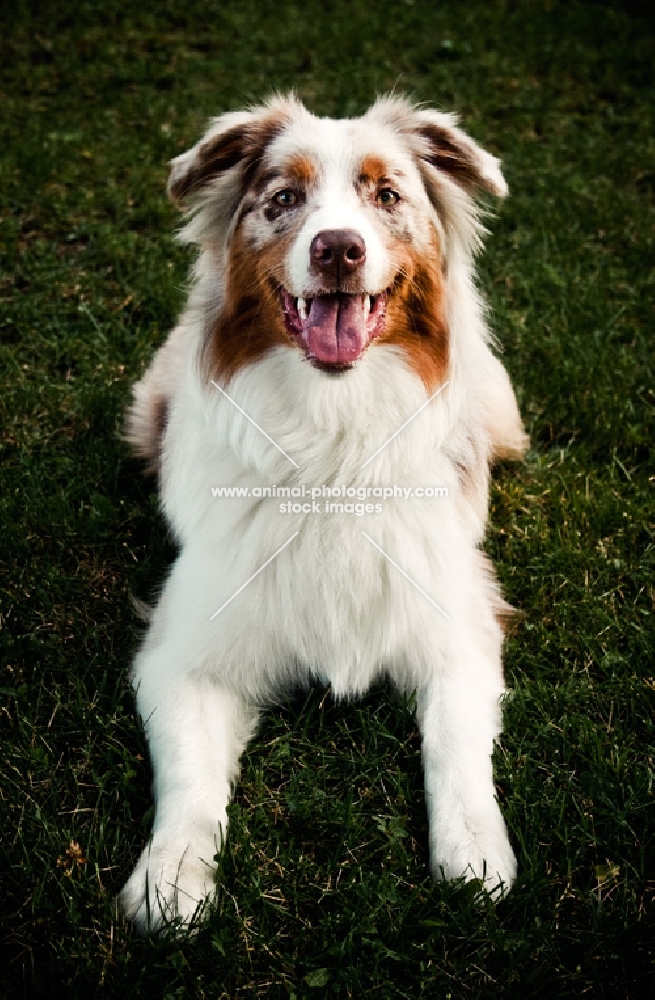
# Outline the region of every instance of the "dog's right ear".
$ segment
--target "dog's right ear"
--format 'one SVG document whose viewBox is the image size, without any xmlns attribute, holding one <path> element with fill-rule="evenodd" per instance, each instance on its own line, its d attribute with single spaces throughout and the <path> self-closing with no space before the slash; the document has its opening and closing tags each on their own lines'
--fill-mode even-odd
<svg viewBox="0 0 655 1000">
<path fill-rule="evenodd" d="M 167 190 L 172 201 L 179 206 L 190 196 L 199 193 L 217 178 L 241 163 L 250 151 L 251 156 L 257 146 L 255 125 L 256 117 L 252 112 L 226 113 L 214 119 L 208 131 L 196 145 L 171 161 Z"/>
<path fill-rule="evenodd" d="M 246 112 L 229 112 L 213 120 L 205 136 L 192 148 L 172 160 L 167 189 L 172 201 L 181 208 L 191 197 L 201 194 L 231 173 L 238 174 L 242 186 L 256 167 L 270 142 L 283 131 L 298 103 L 292 98 L 274 98 L 265 105 Z"/>
</svg>

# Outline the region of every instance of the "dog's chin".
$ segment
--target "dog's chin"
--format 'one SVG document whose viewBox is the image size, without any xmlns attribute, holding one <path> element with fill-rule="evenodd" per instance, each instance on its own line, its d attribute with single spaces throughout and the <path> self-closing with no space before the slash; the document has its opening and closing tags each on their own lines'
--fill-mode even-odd
<svg viewBox="0 0 655 1000">
<path fill-rule="evenodd" d="M 373 341 L 383 333 L 386 327 L 386 310 L 390 289 L 374 295 L 366 293 L 348 293 L 337 291 L 316 295 L 311 298 L 294 297 L 285 288 L 279 288 L 278 293 L 286 330 L 303 350 L 308 361 L 317 369 L 330 375 L 338 375 L 349 371 Z"/>
<path fill-rule="evenodd" d="M 336 376 L 347 373 L 353 369 L 354 363 L 349 363 L 337 364 L 321 361 L 315 357 L 311 356 L 310 354 L 306 354 L 306 358 L 314 368 L 331 376 Z"/>
</svg>

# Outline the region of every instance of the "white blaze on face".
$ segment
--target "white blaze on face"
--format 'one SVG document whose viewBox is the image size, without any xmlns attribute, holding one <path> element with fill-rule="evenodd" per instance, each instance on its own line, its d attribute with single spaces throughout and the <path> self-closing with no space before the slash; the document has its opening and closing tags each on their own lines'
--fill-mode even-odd
<svg viewBox="0 0 655 1000">
<path fill-rule="evenodd" d="M 344 183 L 326 184 L 319 194 L 317 208 L 309 214 L 289 254 L 287 266 L 289 281 L 288 289 L 295 295 L 303 294 L 308 297 L 320 290 L 320 279 L 310 273 L 310 248 L 313 240 L 320 232 L 334 230 L 352 230 L 362 237 L 366 250 L 366 258 L 361 272 L 360 283 L 371 296 L 382 292 L 389 283 L 391 271 L 388 253 L 362 207 L 351 181 L 349 186 Z"/>
<path fill-rule="evenodd" d="M 362 158 L 356 151 L 356 145 L 353 141 L 353 123 L 346 121 L 317 120 L 309 143 L 306 131 L 302 136 L 302 150 L 318 168 L 318 180 L 310 195 L 306 218 L 289 252 L 286 265 L 288 291 L 295 296 L 310 297 L 321 290 L 320 277 L 310 272 L 310 250 L 313 239 L 321 232 L 336 230 L 353 231 L 363 238 L 367 257 L 357 280 L 363 289 L 373 295 L 383 292 L 393 278 L 393 267 L 387 250 L 371 217 L 374 207 L 362 202 L 356 188 L 359 164 Z M 300 144 L 296 135 L 292 133 L 280 142 L 281 147 L 286 146 L 289 152 L 297 151 Z M 285 152 L 284 147 L 277 152 Z"/>
</svg>

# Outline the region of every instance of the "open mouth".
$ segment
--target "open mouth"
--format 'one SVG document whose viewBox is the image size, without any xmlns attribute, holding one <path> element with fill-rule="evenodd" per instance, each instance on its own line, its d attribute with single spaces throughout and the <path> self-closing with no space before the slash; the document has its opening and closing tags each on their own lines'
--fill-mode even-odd
<svg viewBox="0 0 655 1000">
<path fill-rule="evenodd" d="M 321 294 L 311 298 L 293 297 L 284 289 L 280 289 L 280 297 L 287 329 L 303 346 L 308 360 L 316 367 L 332 372 L 348 370 L 361 355 L 371 341 L 382 333 L 385 327 L 388 290 L 376 295 L 341 293 Z"/>
</svg>

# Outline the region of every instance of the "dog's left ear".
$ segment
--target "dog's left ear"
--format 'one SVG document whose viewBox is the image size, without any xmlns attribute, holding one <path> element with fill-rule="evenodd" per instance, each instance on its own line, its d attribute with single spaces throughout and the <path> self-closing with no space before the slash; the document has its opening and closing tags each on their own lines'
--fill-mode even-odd
<svg viewBox="0 0 655 1000">
<path fill-rule="evenodd" d="M 419 158 L 446 175 L 471 195 L 476 196 L 483 191 L 503 198 L 509 192 L 497 158 L 483 149 L 457 126 L 455 115 L 426 110 L 415 110 L 414 116 L 413 140 L 415 151 Z"/>
<path fill-rule="evenodd" d="M 444 177 L 474 197 L 484 192 L 503 197 L 508 193 L 508 188 L 500 168 L 499 160 L 483 149 L 462 130 L 458 127 L 456 115 L 416 107 L 405 98 L 394 96 L 380 98 L 368 113 L 371 118 L 393 128 L 402 135 L 419 163 L 436 170 Z"/>
</svg>

